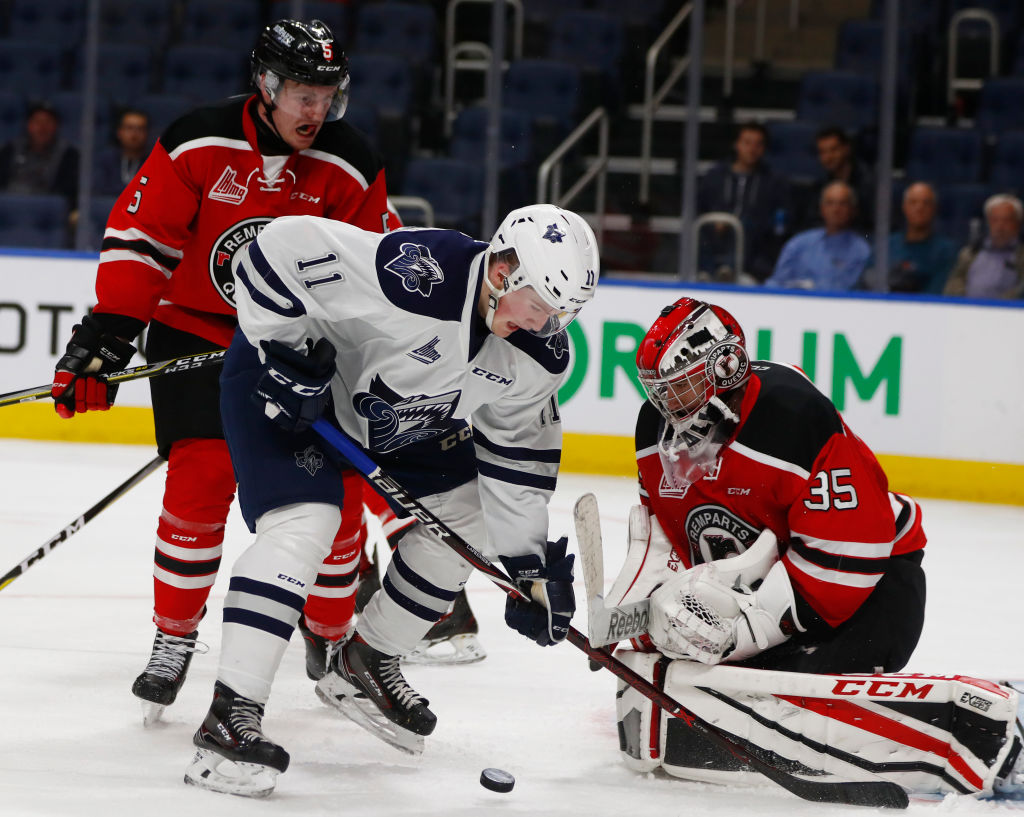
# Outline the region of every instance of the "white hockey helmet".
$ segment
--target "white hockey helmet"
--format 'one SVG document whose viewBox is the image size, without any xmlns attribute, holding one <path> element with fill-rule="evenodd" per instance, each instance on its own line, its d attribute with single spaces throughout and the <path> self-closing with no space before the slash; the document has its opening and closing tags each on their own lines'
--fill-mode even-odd
<svg viewBox="0 0 1024 817">
<path fill-rule="evenodd" d="M 507 215 L 495 233 L 485 259 L 485 271 L 494 256 L 508 264 L 510 270 L 501 289 L 495 289 L 485 275 L 485 281 L 490 291 L 486 322 L 490 328 L 499 299 L 506 294 L 530 286 L 548 306 L 557 310 L 540 330 L 525 330 L 542 337 L 554 335 L 566 328 L 594 294 L 598 279 L 600 262 L 596 238 L 588 223 L 576 213 L 548 204 L 536 204 L 514 210 Z"/>
</svg>

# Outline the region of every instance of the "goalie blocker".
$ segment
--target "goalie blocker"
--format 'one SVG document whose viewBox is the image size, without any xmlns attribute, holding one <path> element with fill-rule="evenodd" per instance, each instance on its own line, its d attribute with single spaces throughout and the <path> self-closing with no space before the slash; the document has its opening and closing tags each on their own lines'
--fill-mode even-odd
<svg viewBox="0 0 1024 817">
<path fill-rule="evenodd" d="M 1017 780 L 1022 740 L 1017 727 L 1018 693 L 1011 687 L 964 676 L 929 676 L 916 674 L 818 675 L 719 665 L 710 667 L 683 660 L 670 660 L 658 654 L 619 650 L 616 657 L 702 718 L 731 734 L 795 775 L 831 775 L 842 781 L 888 780 L 914 794 L 928 796 L 952 793 L 987 797 Z M 660 768 L 675 777 L 708 782 L 750 784 L 762 782 L 760 776 L 663 711 L 633 689 L 618 682 L 617 714 L 620 749 L 628 766 L 642 773 Z"/>
</svg>

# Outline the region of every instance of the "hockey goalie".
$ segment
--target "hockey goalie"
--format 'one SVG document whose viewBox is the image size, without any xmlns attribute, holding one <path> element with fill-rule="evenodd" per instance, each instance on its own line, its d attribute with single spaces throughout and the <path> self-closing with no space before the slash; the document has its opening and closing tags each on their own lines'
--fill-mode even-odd
<svg viewBox="0 0 1024 817">
<path fill-rule="evenodd" d="M 984 796 L 1017 792 L 1024 780 L 1015 688 L 969 677 L 901 674 L 917 643 L 924 622 L 925 580 L 922 564 L 926 540 L 916 501 L 888 490 L 887 478 L 871 450 L 849 429 L 833 404 L 796 368 L 748 358 L 742 329 L 724 308 L 685 297 L 665 309 L 640 342 L 637 371 L 648 398 L 637 416 L 636 443 L 641 503 L 630 511 L 627 559 L 607 598 L 620 607 L 648 598 L 647 617 L 620 641 L 617 657 L 699 717 L 736 737 L 750 752 L 796 775 L 843 781 L 888 780 L 914 795 L 937 798 L 949 793 Z M 616 700 L 620 747 L 627 764 L 638 771 L 660 770 L 685 779 L 732 783 L 753 782 L 753 771 L 621 681 Z"/>
</svg>

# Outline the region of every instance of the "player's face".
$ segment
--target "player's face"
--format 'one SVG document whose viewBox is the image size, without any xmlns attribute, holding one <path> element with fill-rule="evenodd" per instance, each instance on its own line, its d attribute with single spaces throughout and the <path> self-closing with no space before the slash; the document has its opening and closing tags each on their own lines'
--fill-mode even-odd
<svg viewBox="0 0 1024 817">
<path fill-rule="evenodd" d="M 337 93 L 336 86 L 316 86 L 302 84 L 286 79 L 276 94 L 275 109 L 271 115 L 278 131 L 286 143 L 295 150 L 300 150 L 310 147 L 323 124 Z"/>
<path fill-rule="evenodd" d="M 492 324 L 492 332 L 502 338 L 507 337 L 519 329 L 526 329 L 533 332 L 539 332 L 546 326 L 550 318 L 558 313 L 558 310 L 546 304 L 532 287 L 527 286 L 506 294 L 499 300 Z"/>
</svg>

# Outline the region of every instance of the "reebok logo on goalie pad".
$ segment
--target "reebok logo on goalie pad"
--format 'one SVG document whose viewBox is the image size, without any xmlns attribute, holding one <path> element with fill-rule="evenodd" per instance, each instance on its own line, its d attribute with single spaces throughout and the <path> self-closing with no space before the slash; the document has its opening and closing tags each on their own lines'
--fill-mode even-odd
<svg viewBox="0 0 1024 817">
<path fill-rule="evenodd" d="M 625 640 L 647 632 L 649 628 L 649 615 L 646 609 L 633 611 L 627 615 L 621 614 L 616 611 L 611 611 L 609 619 L 606 637 L 608 643 Z"/>
</svg>

